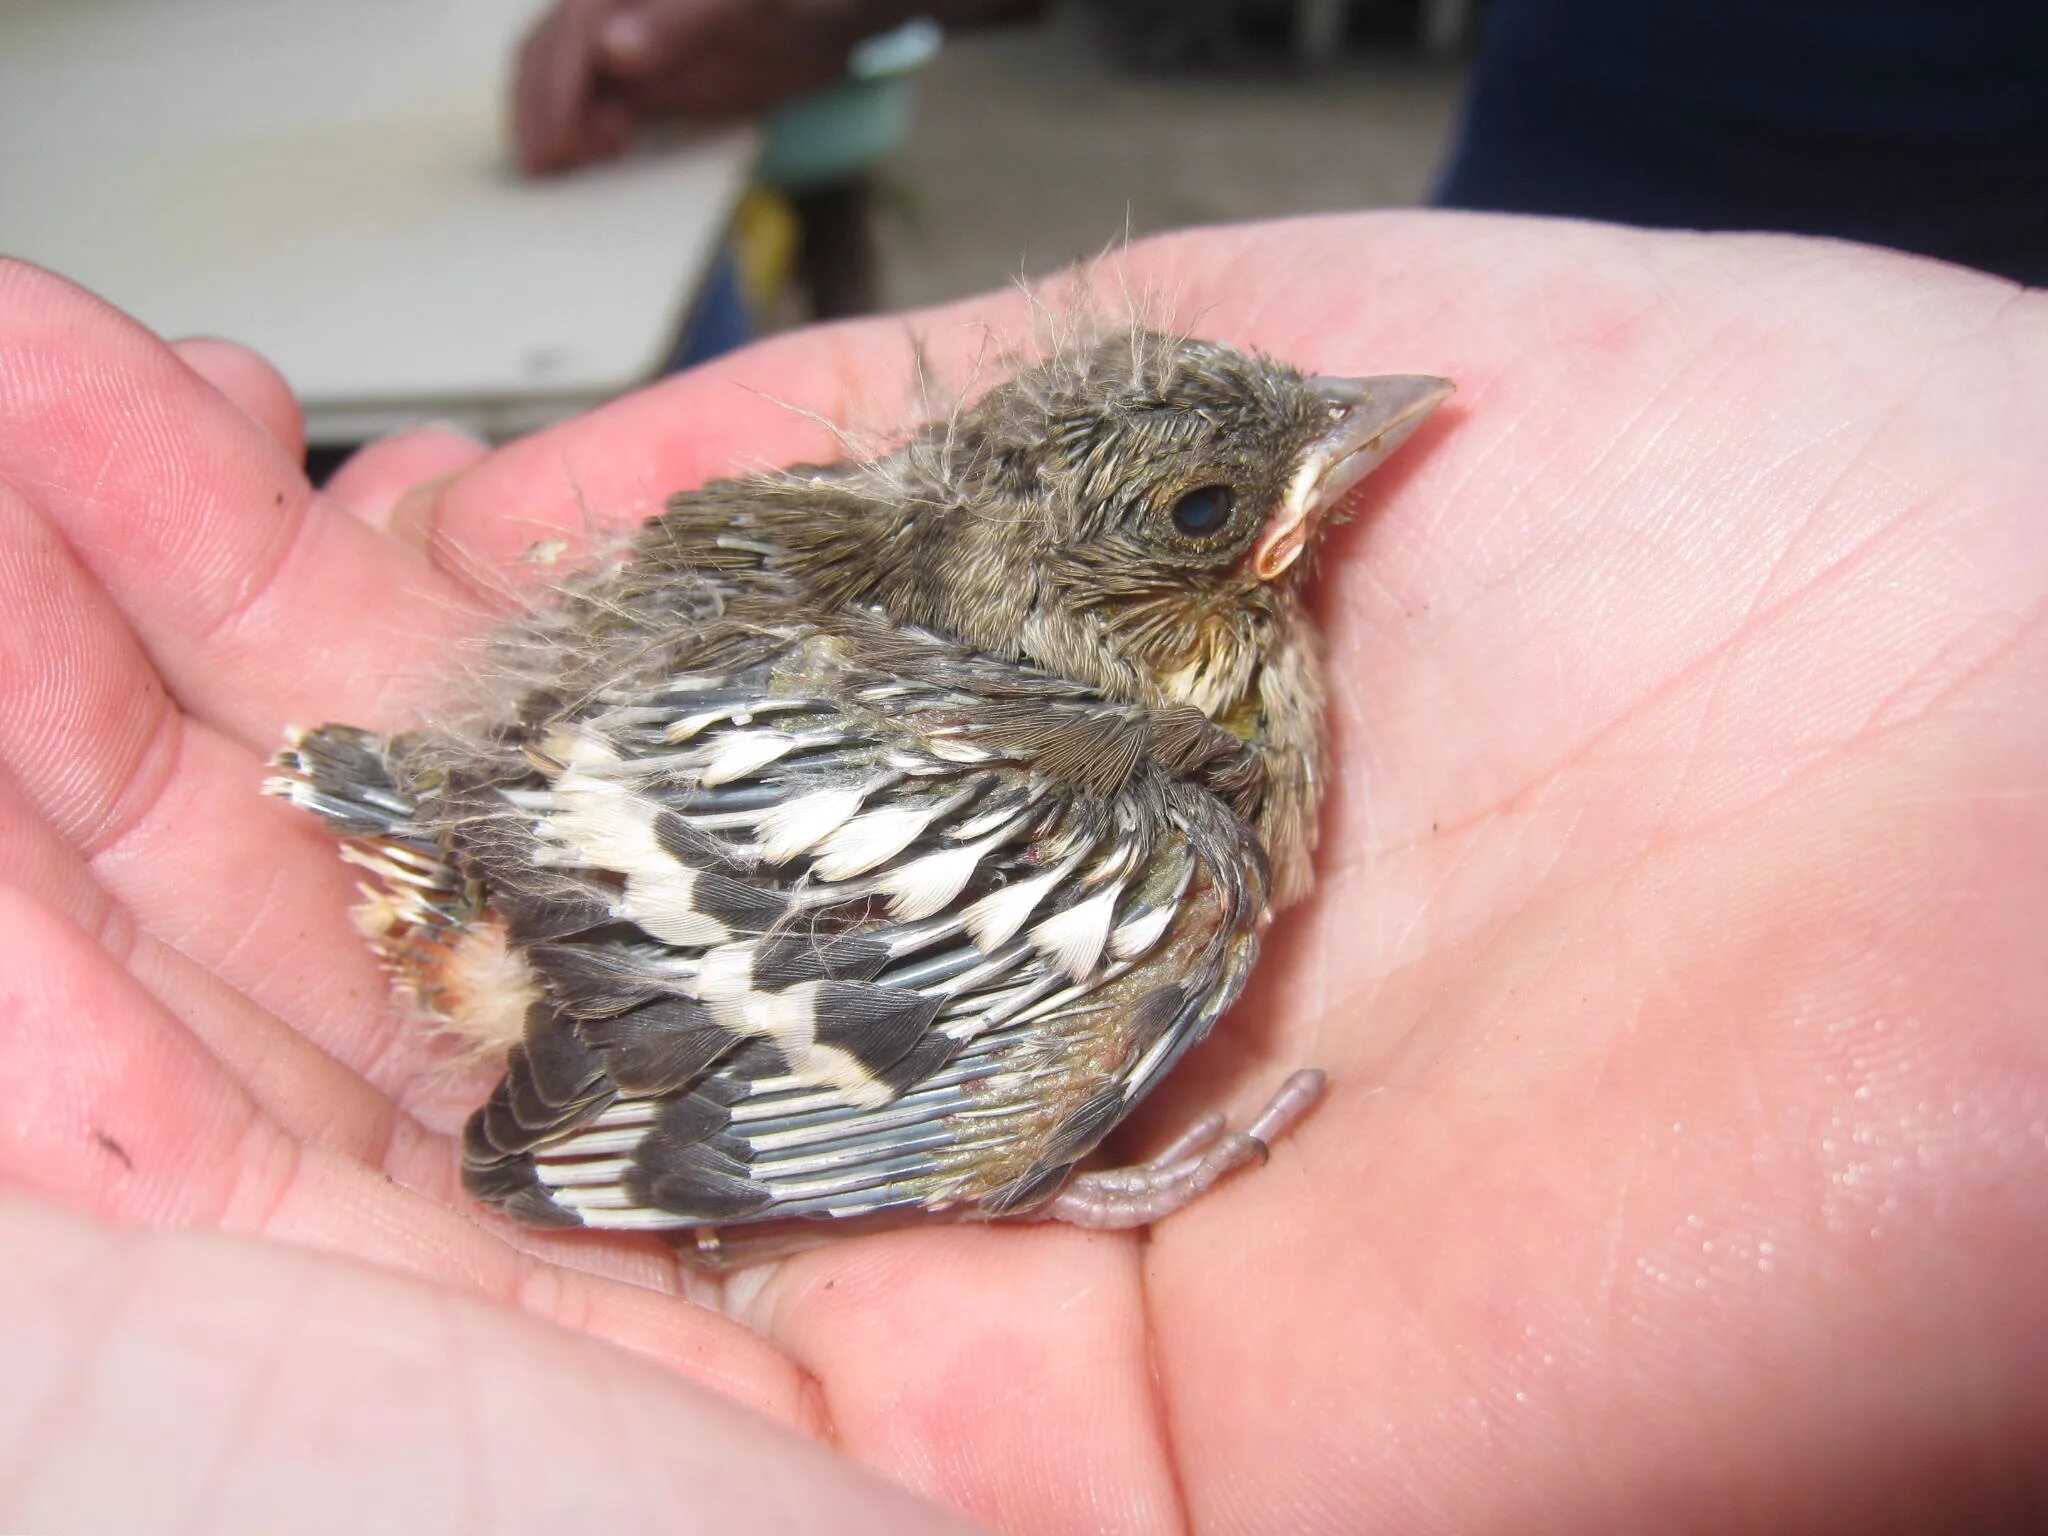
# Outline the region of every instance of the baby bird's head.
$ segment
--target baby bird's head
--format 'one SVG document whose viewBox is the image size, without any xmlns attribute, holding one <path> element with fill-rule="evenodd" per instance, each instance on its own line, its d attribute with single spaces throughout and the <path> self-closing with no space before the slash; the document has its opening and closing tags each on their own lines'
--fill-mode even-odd
<svg viewBox="0 0 2048 1536">
<path fill-rule="evenodd" d="M 973 626 L 969 606 L 1004 615 L 1000 629 L 969 639 L 1006 645 L 1052 670 L 1152 703 L 1190 703 L 1251 736 L 1261 669 L 1301 642 L 1299 589 L 1317 538 L 1347 494 L 1451 392 L 1448 381 L 1419 375 L 1356 379 L 1316 377 L 1224 345 L 1139 331 L 1034 368 L 993 390 L 949 427 L 923 439 L 959 508 L 939 536 L 957 623 Z"/>
<path fill-rule="evenodd" d="M 1450 381 L 1426 376 L 1320 377 L 1220 344 L 1136 330 L 1031 367 L 882 459 L 791 472 L 778 483 L 769 516 L 783 553 L 775 563 L 825 606 L 877 604 L 899 621 L 930 627 L 989 653 L 1015 657 L 1135 703 L 1190 703 L 1249 737 L 1262 667 L 1306 646 L 1300 591 L 1315 543 L 1348 493 L 1451 393 Z"/>
</svg>

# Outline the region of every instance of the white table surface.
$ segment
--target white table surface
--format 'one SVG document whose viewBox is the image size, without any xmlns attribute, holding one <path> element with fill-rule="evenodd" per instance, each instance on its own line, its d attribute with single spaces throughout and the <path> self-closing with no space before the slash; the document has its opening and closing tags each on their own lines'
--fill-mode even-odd
<svg viewBox="0 0 2048 1536">
<path fill-rule="evenodd" d="M 514 174 L 504 129 L 511 54 L 536 0 L 0 0 L 0 251 L 41 263 L 96 290 L 165 335 L 225 334 L 264 351 L 301 393 L 314 440 L 350 440 L 436 416 L 496 434 L 520 430 L 604 399 L 650 377 L 665 359 L 722 239 L 758 145 L 749 129 L 704 136 L 551 182 L 526 183 Z"/>
</svg>

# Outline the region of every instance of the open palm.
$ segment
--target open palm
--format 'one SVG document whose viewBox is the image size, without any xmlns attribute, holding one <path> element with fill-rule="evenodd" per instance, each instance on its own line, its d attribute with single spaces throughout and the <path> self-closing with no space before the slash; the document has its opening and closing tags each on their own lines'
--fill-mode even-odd
<svg viewBox="0 0 2048 1536">
<path fill-rule="evenodd" d="M 34 1199 L 1 1204 L 0 1525 L 54 1528 L 137 1508 L 223 1524 L 526 1528 L 640 1518 L 673 1529 L 941 1529 L 949 1523 L 802 1440 L 809 1436 L 966 1515 L 1014 1532 L 1830 1529 L 2026 1518 L 2048 1434 L 2048 744 L 2048 311 L 2039 299 L 1945 268 L 1810 242 L 1637 235 L 1591 227 L 1410 214 L 1194 234 L 1132 251 L 1124 275 L 1198 330 L 1328 372 L 1444 372 L 1462 392 L 1370 486 L 1324 564 L 1334 754 L 1316 897 L 1281 919 L 1251 993 L 1140 1117 L 1135 1152 L 1214 1104 L 1245 1113 L 1294 1065 L 1328 1068 L 1330 1097 L 1273 1155 L 1146 1236 L 943 1225 L 847 1241 L 710 1283 L 657 1242 L 520 1232 L 461 1200 L 450 1135 L 475 1093 L 406 1028 L 347 916 L 351 878 L 312 821 L 255 792 L 286 722 L 400 723 L 533 555 L 733 466 L 824 453 L 819 430 L 769 396 L 835 415 L 901 407 L 912 354 L 901 325 L 865 325 L 780 340 L 491 455 L 431 431 L 370 448 L 316 496 L 299 473 L 296 410 L 276 377 L 236 348 L 165 345 L 46 273 L 0 267 L 0 1180 Z M 1020 324 L 1014 299 L 920 322 L 939 354 L 972 355 L 983 313 Z"/>
</svg>

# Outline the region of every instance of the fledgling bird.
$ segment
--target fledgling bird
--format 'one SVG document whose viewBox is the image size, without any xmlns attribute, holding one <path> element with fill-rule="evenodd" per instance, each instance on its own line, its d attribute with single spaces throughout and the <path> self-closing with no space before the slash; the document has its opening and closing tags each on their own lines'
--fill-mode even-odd
<svg viewBox="0 0 2048 1536">
<path fill-rule="evenodd" d="M 295 735 L 269 788 L 324 816 L 378 881 L 357 915 L 402 987 L 454 1031 L 505 1053 L 505 1075 L 464 1134 L 464 1181 L 471 1194 L 535 1225 L 698 1230 L 701 1254 L 715 1258 L 723 1226 L 920 1210 L 1131 1227 L 1162 1217 L 1255 1156 L 1316 1100 L 1322 1074 L 1298 1071 L 1245 1131 L 1206 1115 L 1150 1164 L 1075 1174 L 1075 1168 L 1200 1039 L 1245 986 L 1269 912 L 1308 891 L 1320 789 L 1322 684 L 1303 590 L 1317 537 L 1348 492 L 1451 392 L 1435 377 L 1318 378 L 1220 344 L 1136 328 L 1041 361 L 886 455 L 726 480 L 675 498 L 614 561 L 501 633 L 494 664 L 515 676 L 509 702 L 470 726 L 383 739 L 340 725 Z"/>
</svg>

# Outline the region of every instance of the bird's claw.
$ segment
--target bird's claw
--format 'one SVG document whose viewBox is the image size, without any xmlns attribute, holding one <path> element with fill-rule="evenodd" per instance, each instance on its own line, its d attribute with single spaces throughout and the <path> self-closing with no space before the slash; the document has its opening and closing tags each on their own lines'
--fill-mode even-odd
<svg viewBox="0 0 2048 1536">
<path fill-rule="evenodd" d="M 1226 1133 L 1224 1116 L 1213 1111 L 1196 1121 L 1152 1161 L 1127 1167 L 1094 1171 L 1077 1176 L 1033 1216 L 1096 1229 L 1123 1229 L 1147 1225 L 1187 1205 L 1229 1173 L 1254 1161 L 1264 1163 L 1270 1156 L 1271 1142 L 1295 1124 L 1321 1098 L 1326 1078 L 1320 1070 L 1306 1069 L 1292 1074 L 1245 1130 Z"/>
</svg>

